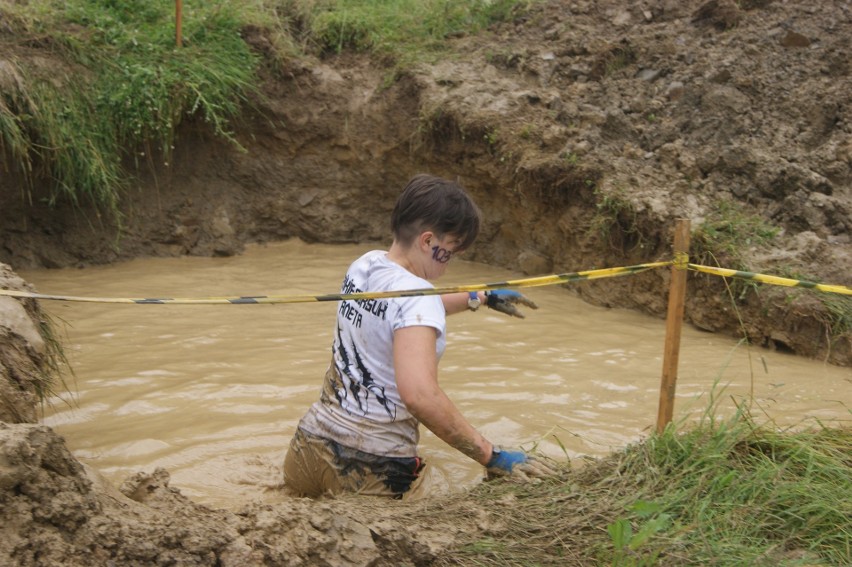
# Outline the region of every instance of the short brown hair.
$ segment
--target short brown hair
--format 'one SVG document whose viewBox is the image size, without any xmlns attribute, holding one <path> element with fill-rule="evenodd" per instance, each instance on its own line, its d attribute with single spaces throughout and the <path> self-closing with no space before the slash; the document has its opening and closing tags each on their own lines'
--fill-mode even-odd
<svg viewBox="0 0 852 567">
<path fill-rule="evenodd" d="M 409 246 L 419 234 L 427 230 L 434 231 L 439 238 L 449 235 L 459 238 L 461 242 L 457 250 L 467 249 L 476 239 L 480 230 L 481 218 L 480 210 L 461 186 L 454 182 L 426 174 L 418 174 L 410 180 L 399 197 L 393 211 L 391 218 L 391 226 L 395 240 L 405 246 Z"/>
</svg>

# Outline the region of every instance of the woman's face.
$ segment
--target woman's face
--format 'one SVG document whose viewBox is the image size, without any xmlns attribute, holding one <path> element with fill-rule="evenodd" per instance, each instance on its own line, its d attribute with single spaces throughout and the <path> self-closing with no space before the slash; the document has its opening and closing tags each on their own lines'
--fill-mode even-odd
<svg viewBox="0 0 852 567">
<path fill-rule="evenodd" d="M 462 240 L 451 235 L 440 237 L 434 236 L 427 241 L 428 252 L 431 256 L 427 264 L 427 275 L 426 279 L 430 280 L 437 279 L 445 273 L 449 262 L 454 256 L 461 253 L 458 249 Z"/>
</svg>

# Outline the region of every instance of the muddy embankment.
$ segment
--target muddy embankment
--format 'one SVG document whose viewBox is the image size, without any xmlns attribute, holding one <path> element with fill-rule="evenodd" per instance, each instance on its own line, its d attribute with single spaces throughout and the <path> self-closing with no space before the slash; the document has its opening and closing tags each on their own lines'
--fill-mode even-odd
<svg viewBox="0 0 852 567">
<path fill-rule="evenodd" d="M 630 4 L 613 1 L 545 2 L 528 14 L 479 36 L 452 39 L 453 56 L 412 70 L 386 87 L 387 70 L 360 56 L 308 57 L 265 70 L 264 93 L 234 126 L 240 147 L 210 136 L 201 124 L 184 124 L 172 155 L 129 158 L 135 177 L 122 203 L 123 227 L 83 205 L 44 204 L 46 180 L 35 178 L 31 189 L 7 161 L 0 177 L 0 260 L 15 268 L 82 266 L 148 255 L 233 255 L 246 244 L 294 237 L 323 242 L 386 242 L 388 216 L 398 191 L 412 174 L 424 171 L 461 180 L 484 210 L 487 223 L 471 258 L 537 275 L 668 259 L 674 219 L 686 217 L 698 228 L 727 202 L 781 229 L 769 243 L 739 242 L 742 263 L 757 272 L 806 274 L 832 284 L 852 285 L 852 84 L 849 61 L 852 18 L 850 2 L 649 0 Z M 118 491 L 103 484 L 71 456 L 60 437 L 35 422 L 37 377 L 50 369 L 37 305 L 3 299 L 0 344 L 4 404 L 0 436 L 0 562 L 24 565 L 155 564 L 320 564 L 421 565 L 430 563 L 462 526 L 419 525 L 402 505 L 379 515 L 367 505 L 338 501 L 267 506 L 254 502 L 238 513 L 204 509 L 168 487 L 166 472 L 131 477 Z M 753 343 L 852 366 L 852 336 L 831 334 L 836 318 L 818 295 L 768 288 L 738 287 L 736 308 L 719 278 L 690 274 L 685 317 L 700 329 L 737 335 L 744 329 Z M 664 315 L 668 273 L 657 272 L 575 285 L 576 292 L 593 303 Z M 270 47 L 261 30 L 246 30 L 246 39 L 261 52 Z M 6 270 L 3 287 L 26 285 Z M 17 56 L 50 57 L 30 50 Z"/>
<path fill-rule="evenodd" d="M 135 155 L 134 180 L 123 201 L 123 228 L 83 206 L 43 206 L 38 182 L 32 189 L 32 206 L 13 170 L 4 174 L 0 194 L 0 260 L 16 267 L 88 265 L 144 255 L 235 254 L 246 244 L 294 237 L 323 242 L 386 241 L 387 218 L 398 190 L 413 173 L 425 171 L 458 179 L 472 192 L 488 219 L 471 258 L 537 275 L 668 259 L 675 218 L 690 218 L 695 231 L 709 218 L 736 228 L 737 219 L 717 219 L 719 209 L 747 218 L 758 218 L 780 231 L 769 243 L 758 243 L 747 233 L 733 235 L 739 258 L 721 253 L 696 259 L 729 267 L 803 276 L 845 286 L 852 283 L 852 195 L 852 125 L 848 52 L 852 28 L 848 3 L 816 8 L 805 2 L 687 3 L 660 1 L 623 8 L 619 2 L 549 2 L 525 16 L 481 35 L 453 40 L 453 57 L 412 70 L 387 87 L 388 71 L 359 56 L 307 57 L 265 71 L 264 100 L 255 100 L 235 128 L 241 148 L 207 134 L 202 125 L 185 125 L 171 157 Z M 691 275 L 685 317 L 701 329 L 741 336 L 744 330 L 753 343 L 845 365 L 852 364 L 852 338 L 832 334 L 839 320 L 817 295 L 767 287 L 738 287 L 736 309 L 720 277 Z M 635 309 L 663 316 L 668 275 L 661 270 L 637 276 L 575 285 L 576 292 L 596 304 Z M 270 47 L 261 30 L 248 30 L 245 38 L 261 52 Z"/>
</svg>

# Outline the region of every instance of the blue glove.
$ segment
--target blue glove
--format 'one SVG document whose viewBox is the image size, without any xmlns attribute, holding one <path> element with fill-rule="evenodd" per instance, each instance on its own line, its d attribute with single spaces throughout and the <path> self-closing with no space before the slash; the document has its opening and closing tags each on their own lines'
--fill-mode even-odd
<svg viewBox="0 0 852 567">
<path fill-rule="evenodd" d="M 510 476 L 515 479 L 528 481 L 534 478 L 543 478 L 556 475 L 556 471 L 539 459 L 521 450 L 502 450 L 494 445 L 491 458 L 486 466 L 487 479 Z"/>
<path fill-rule="evenodd" d="M 515 290 L 499 289 L 497 290 L 490 290 L 485 292 L 486 301 L 486 305 L 490 308 L 508 315 L 524 319 L 524 315 L 517 309 L 516 304 L 520 304 L 533 309 L 539 308 L 534 302 Z"/>
<path fill-rule="evenodd" d="M 490 471 L 497 469 L 504 474 L 511 474 L 512 470 L 515 465 L 526 463 L 528 458 L 525 452 L 521 451 L 500 450 L 495 446 L 492 455 L 486 467 Z"/>
</svg>

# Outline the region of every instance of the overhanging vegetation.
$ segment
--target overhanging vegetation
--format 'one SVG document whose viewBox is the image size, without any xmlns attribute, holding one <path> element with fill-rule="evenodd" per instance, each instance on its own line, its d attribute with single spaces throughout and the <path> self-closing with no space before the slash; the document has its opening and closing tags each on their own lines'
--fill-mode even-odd
<svg viewBox="0 0 852 567">
<path fill-rule="evenodd" d="M 182 48 L 175 43 L 175 3 L 171 0 L 34 0 L 23 4 L 0 0 L 0 19 L 13 33 L 0 41 L 8 46 L 0 63 L 0 156 L 27 181 L 49 179 L 53 182 L 49 200 L 89 201 L 118 217 L 118 202 L 128 180 L 125 164 L 155 163 L 167 167 L 179 124 L 190 119 L 203 122 L 216 134 L 233 141 L 232 122 L 259 88 L 258 68 L 262 59 L 242 37 L 250 27 L 263 29 L 276 44 L 277 55 L 305 50 L 324 52 L 346 49 L 373 50 L 400 62 L 411 62 L 439 49 L 441 41 L 452 35 L 475 30 L 511 14 L 519 0 L 415 1 L 344 0 L 317 2 L 311 0 L 183 2 Z"/>
</svg>

